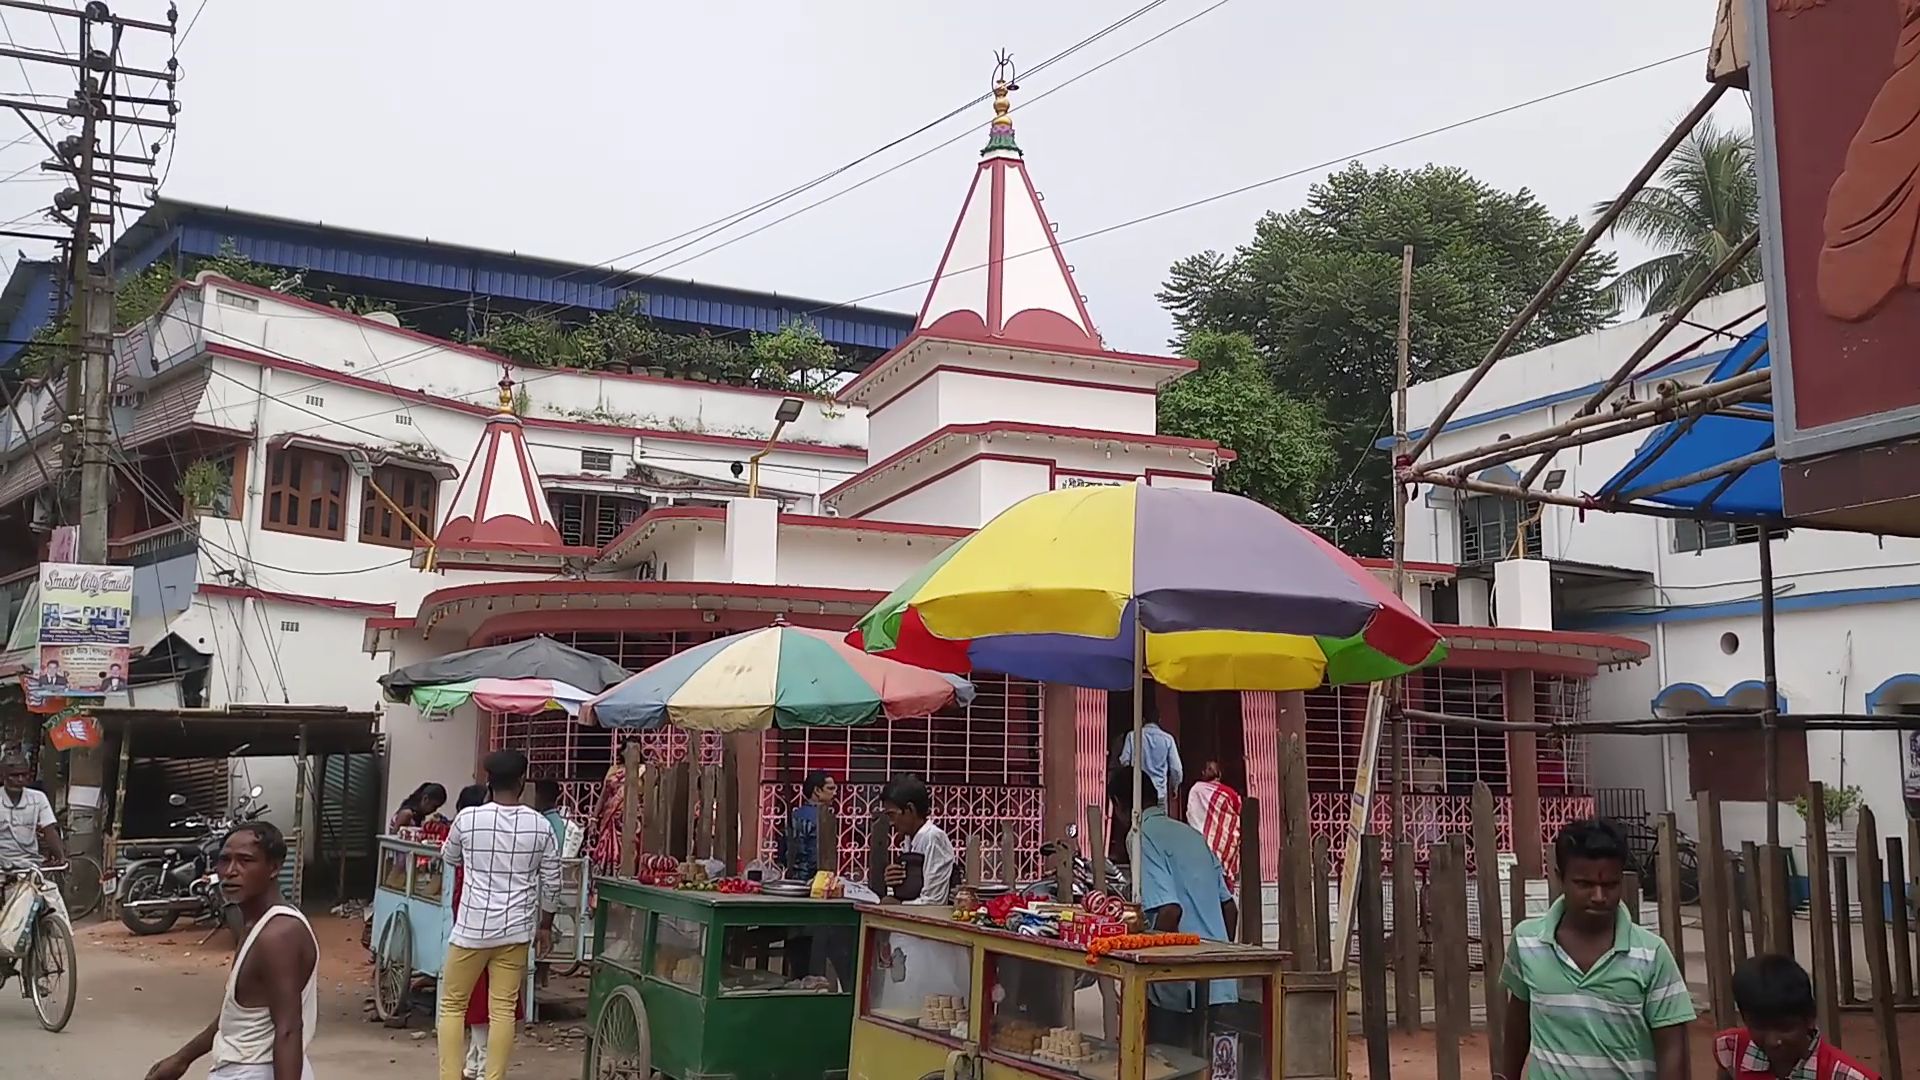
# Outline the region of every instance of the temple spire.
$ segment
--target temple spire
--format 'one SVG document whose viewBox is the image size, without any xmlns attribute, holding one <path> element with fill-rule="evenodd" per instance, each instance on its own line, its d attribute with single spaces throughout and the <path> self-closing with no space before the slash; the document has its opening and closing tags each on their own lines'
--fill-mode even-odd
<svg viewBox="0 0 1920 1080">
<path fill-rule="evenodd" d="M 1007 151 L 1017 155 L 1022 154 L 1016 142 L 1010 114 L 1010 93 L 1019 89 L 1015 77 L 1015 70 L 1010 53 L 1003 51 L 996 56 L 996 66 L 992 92 L 994 117 L 990 124 L 988 143 L 980 153 L 984 156 L 999 151 Z"/>
</svg>

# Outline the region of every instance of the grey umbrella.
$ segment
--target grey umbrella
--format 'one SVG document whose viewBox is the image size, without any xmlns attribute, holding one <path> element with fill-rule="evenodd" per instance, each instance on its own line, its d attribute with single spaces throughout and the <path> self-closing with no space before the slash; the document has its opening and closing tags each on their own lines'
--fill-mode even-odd
<svg viewBox="0 0 1920 1080">
<path fill-rule="evenodd" d="M 561 644 L 550 637 L 538 636 L 523 641 L 456 652 L 389 672 L 379 680 L 389 701 L 406 702 L 414 689 L 480 678 L 544 678 L 564 682 L 596 694 L 624 681 L 631 674 L 606 658 Z"/>
</svg>

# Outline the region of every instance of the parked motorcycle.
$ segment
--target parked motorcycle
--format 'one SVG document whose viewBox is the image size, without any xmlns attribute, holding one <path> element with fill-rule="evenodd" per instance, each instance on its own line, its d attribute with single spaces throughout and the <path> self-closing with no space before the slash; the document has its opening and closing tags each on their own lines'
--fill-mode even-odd
<svg viewBox="0 0 1920 1080">
<path fill-rule="evenodd" d="M 237 825 L 260 818 L 269 808 L 259 801 L 263 789 L 255 785 L 227 819 L 194 815 L 172 823 L 171 828 L 199 834 L 189 847 L 175 841 L 158 844 L 135 841 L 125 846 L 134 859 L 121 877 L 116 893 L 119 918 L 137 936 L 167 933 L 184 914 L 198 922 L 222 924 L 237 934 L 243 921 L 237 909 L 226 900 L 214 866 L 227 836 Z M 170 806 L 185 806 L 186 798 L 176 793 L 169 797 Z"/>
<path fill-rule="evenodd" d="M 1131 892 L 1126 873 L 1110 861 L 1106 867 L 1106 881 L 1099 887 L 1094 887 L 1094 870 L 1091 860 L 1081 852 L 1078 842 L 1078 825 L 1068 825 L 1066 839 L 1045 841 L 1039 851 L 1042 868 L 1055 867 L 1064 855 L 1071 853 L 1073 880 L 1071 903 L 1082 903 L 1090 891 L 1101 891 L 1126 899 Z M 1023 883 L 1018 891 L 1022 896 L 1033 899 L 1054 900 L 1058 891 L 1055 877 L 1050 875 L 1040 880 Z"/>
</svg>

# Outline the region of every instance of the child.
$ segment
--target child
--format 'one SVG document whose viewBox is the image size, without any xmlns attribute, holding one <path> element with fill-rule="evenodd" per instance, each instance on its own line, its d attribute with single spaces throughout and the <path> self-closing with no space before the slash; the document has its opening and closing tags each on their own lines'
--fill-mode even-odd
<svg viewBox="0 0 1920 1080">
<path fill-rule="evenodd" d="M 1804 1075 L 1813 1080 L 1876 1080 L 1880 1078 L 1821 1036 L 1816 1024 L 1816 1005 L 1810 977 L 1792 958 L 1762 953 L 1742 963 L 1734 972 L 1732 990 L 1744 1027 L 1723 1032 L 1715 1038 L 1715 1056 L 1720 1080 L 1783 1080 Z"/>
</svg>

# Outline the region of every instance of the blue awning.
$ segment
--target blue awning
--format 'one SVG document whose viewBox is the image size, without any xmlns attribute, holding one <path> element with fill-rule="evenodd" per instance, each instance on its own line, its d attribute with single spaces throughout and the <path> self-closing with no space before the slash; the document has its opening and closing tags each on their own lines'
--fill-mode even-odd
<svg viewBox="0 0 1920 1080">
<path fill-rule="evenodd" d="M 1628 464 L 1595 494 L 1602 503 L 1635 489 L 1686 476 L 1772 447 L 1774 439 L 1771 404 L 1763 401 L 1741 406 L 1753 416 L 1708 415 L 1688 425 L 1679 420 L 1653 430 Z M 1780 465 L 1771 459 L 1731 474 L 1653 495 L 1636 501 L 1699 512 L 1710 518 L 1783 519 Z M 1729 350 L 1708 376 L 1709 383 L 1769 367 L 1767 327 L 1763 324 Z"/>
</svg>

